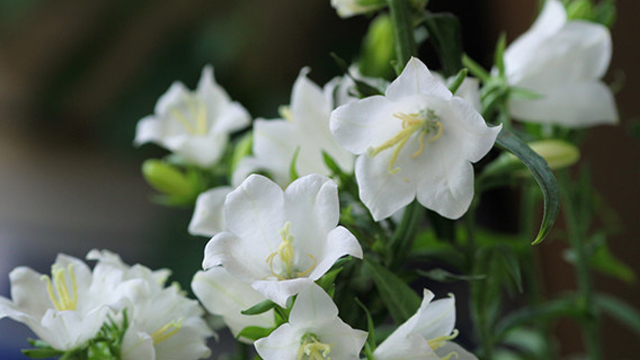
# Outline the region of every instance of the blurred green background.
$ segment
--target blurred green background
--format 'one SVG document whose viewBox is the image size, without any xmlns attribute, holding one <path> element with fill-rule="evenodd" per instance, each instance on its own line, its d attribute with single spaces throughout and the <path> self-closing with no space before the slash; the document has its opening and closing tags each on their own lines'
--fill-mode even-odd
<svg viewBox="0 0 640 360">
<path fill-rule="evenodd" d="M 187 286 L 191 276 L 199 268 L 206 239 L 192 237 L 185 233 L 191 210 L 166 209 L 148 201 L 153 192 L 143 181 L 138 170 L 144 158 L 164 156 L 164 151 L 150 144 L 135 150 L 132 145 L 137 120 L 153 112 L 155 101 L 177 79 L 194 88 L 204 64 L 213 64 L 217 81 L 255 117 L 276 117 L 278 106 L 289 102 L 290 89 L 302 66 L 311 66 L 311 78 L 321 85 L 340 72 L 328 53 L 333 52 L 348 60 L 355 59 L 370 19 L 362 16 L 341 21 L 326 0 L 134 0 L 0 0 L 0 295 L 9 296 L 8 272 L 17 265 L 27 265 L 45 273 L 59 251 L 82 258 L 91 248 L 105 248 L 120 253 L 126 262 L 173 269 L 177 279 Z M 640 216 L 640 144 L 632 134 L 640 116 L 640 24 L 640 1 L 619 1 L 619 18 L 613 29 L 614 56 L 607 81 L 624 81 L 624 86 L 617 96 L 622 120 L 619 127 L 601 127 L 594 130 L 585 144 L 582 160 L 590 162 L 596 186 L 621 217 L 623 231 L 611 242 L 613 252 L 640 272 Z M 488 67 L 499 32 L 505 30 L 510 41 L 528 28 L 535 15 L 535 0 L 431 0 L 430 10 L 453 12 L 462 19 L 464 47 L 470 55 Z M 548 295 L 575 288 L 572 268 L 561 259 L 565 243 L 551 239 L 538 248 L 541 272 Z M 640 351 L 639 339 L 608 319 L 602 332 L 607 359 L 634 359 Z M 17 349 L 27 346 L 25 327 L 6 320 L 0 322 L 0 359 L 21 359 Z M 640 308 L 639 287 L 599 277 L 597 288 L 615 294 Z M 556 328 L 564 355 L 576 353 L 582 346 L 575 324 L 561 322 Z M 432 51 L 426 47 L 420 55 L 431 68 L 439 66 Z M 555 233 L 561 236 L 561 223 Z"/>
</svg>

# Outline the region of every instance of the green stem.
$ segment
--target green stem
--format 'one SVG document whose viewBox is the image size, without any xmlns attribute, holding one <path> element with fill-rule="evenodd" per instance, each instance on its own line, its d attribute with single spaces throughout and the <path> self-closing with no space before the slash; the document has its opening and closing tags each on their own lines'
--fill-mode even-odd
<svg viewBox="0 0 640 360">
<path fill-rule="evenodd" d="M 563 199 L 564 211 L 563 211 L 567 227 L 568 237 L 576 257 L 575 269 L 577 276 L 580 297 L 577 304 L 585 309 L 585 316 L 583 320 L 583 336 L 586 349 L 590 360 L 599 360 L 603 357 L 598 333 L 599 329 L 599 318 L 595 306 L 593 295 L 593 289 L 588 256 L 585 249 L 585 245 L 583 241 L 586 236 L 583 230 L 587 227 L 581 227 L 580 222 L 571 189 L 571 183 L 568 170 L 558 171 L 558 180 Z"/>
<path fill-rule="evenodd" d="M 409 2 L 406 0 L 387 0 L 389 5 L 391 18 L 394 29 L 396 46 L 397 59 L 400 70 L 407 64 L 411 57 L 417 55 L 417 49 L 415 41 L 413 24 L 411 18 Z"/>
</svg>

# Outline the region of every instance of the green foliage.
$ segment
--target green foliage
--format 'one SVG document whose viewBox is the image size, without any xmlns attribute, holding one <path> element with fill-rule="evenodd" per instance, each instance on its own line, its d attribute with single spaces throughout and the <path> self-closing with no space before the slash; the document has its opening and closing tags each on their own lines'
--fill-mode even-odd
<svg viewBox="0 0 640 360">
<path fill-rule="evenodd" d="M 636 309 L 621 300 L 611 296 L 603 294 L 597 294 L 595 297 L 595 301 L 598 307 L 604 312 L 628 327 L 630 330 L 634 331 L 640 339 L 640 312 Z"/>
<path fill-rule="evenodd" d="M 381 299 L 397 324 L 402 324 L 407 320 L 416 312 L 420 305 L 421 301 L 420 297 L 407 285 L 405 281 L 379 264 L 369 260 L 364 260 L 365 270 L 370 274 L 374 281 Z"/>
<path fill-rule="evenodd" d="M 463 53 L 462 49 L 460 24 L 458 18 L 450 14 L 435 14 L 427 12 L 424 16 L 423 21 L 426 26 L 433 44 L 438 54 L 443 66 L 443 74 L 447 77 L 456 75 L 462 68 L 462 59 Z"/>
</svg>

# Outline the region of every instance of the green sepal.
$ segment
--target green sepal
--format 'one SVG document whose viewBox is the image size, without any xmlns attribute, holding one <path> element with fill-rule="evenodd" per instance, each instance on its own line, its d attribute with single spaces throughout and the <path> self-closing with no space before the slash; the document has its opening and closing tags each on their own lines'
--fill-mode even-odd
<svg viewBox="0 0 640 360">
<path fill-rule="evenodd" d="M 315 283 L 322 288 L 327 292 L 328 292 L 331 287 L 334 283 L 337 276 L 343 269 L 344 268 L 340 267 L 332 270 L 326 273 L 321 277 L 317 280 L 316 279 Z"/>
<path fill-rule="evenodd" d="M 498 70 L 499 77 L 504 79 L 506 74 L 506 70 L 504 60 L 504 52 L 506 48 L 506 33 L 502 32 L 499 37 L 496 47 L 495 51 L 494 58 L 495 65 Z"/>
<path fill-rule="evenodd" d="M 382 300 L 391 315 L 397 324 L 402 324 L 412 316 L 417 310 L 421 303 L 421 298 L 407 285 L 405 281 L 379 264 L 365 258 L 364 264 L 364 268 L 372 277 Z"/>
<path fill-rule="evenodd" d="M 269 336 L 274 329 L 275 328 L 266 328 L 255 326 L 249 326 L 244 328 L 237 334 L 236 338 L 245 338 L 253 341 Z"/>
<path fill-rule="evenodd" d="M 252 153 L 253 141 L 253 134 L 250 130 L 240 138 L 235 145 L 231 159 L 230 168 L 230 174 L 233 174 L 239 162 L 244 158 Z"/>
<path fill-rule="evenodd" d="M 469 70 L 465 68 L 462 68 L 458 73 L 455 78 L 448 87 L 451 92 L 454 96 L 456 92 L 462 84 L 466 78 L 468 74 Z"/>
<path fill-rule="evenodd" d="M 488 82 L 491 77 L 490 73 L 487 71 L 479 64 L 466 54 L 463 54 L 462 61 L 464 67 L 468 68 L 470 73 L 484 83 Z"/>
<path fill-rule="evenodd" d="M 299 155 L 300 151 L 300 146 L 297 146 L 292 158 L 289 169 L 290 179 L 291 183 L 292 182 L 298 179 L 299 177 L 296 166 L 297 159 Z"/>
<path fill-rule="evenodd" d="M 37 348 L 33 349 L 21 349 L 22 354 L 26 356 L 33 359 L 45 359 L 50 358 L 59 357 L 65 354 L 65 352 L 51 348 Z"/>
<path fill-rule="evenodd" d="M 270 300 L 265 300 L 247 309 L 241 311 L 241 314 L 246 315 L 256 315 L 264 313 L 272 309 L 277 306 L 277 304 Z"/>
<path fill-rule="evenodd" d="M 499 146 L 513 154 L 525 164 L 542 190 L 544 202 L 543 213 L 543 218 L 537 235 L 531 245 L 536 245 L 542 242 L 550 232 L 559 212 L 560 202 L 560 195 L 557 181 L 552 171 L 545 160 L 528 146 L 528 145 L 514 134 L 503 127 L 496 140 L 496 142 Z"/>
<path fill-rule="evenodd" d="M 334 53 L 330 54 L 343 74 L 351 79 L 355 84 L 355 88 L 357 95 L 361 98 L 365 98 L 370 96 L 379 95 L 384 95 L 383 91 L 362 81 L 357 79 L 350 74 L 349 68 L 346 61 Z"/>
</svg>

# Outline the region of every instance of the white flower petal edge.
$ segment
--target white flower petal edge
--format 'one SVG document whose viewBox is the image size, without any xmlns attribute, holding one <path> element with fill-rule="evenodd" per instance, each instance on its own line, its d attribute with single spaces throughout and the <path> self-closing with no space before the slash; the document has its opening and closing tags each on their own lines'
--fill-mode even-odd
<svg viewBox="0 0 640 360">
<path fill-rule="evenodd" d="M 359 4 L 362 2 L 358 0 L 331 0 L 331 4 L 336 10 L 336 11 L 341 18 L 346 18 L 361 14 L 364 14 L 382 7 L 381 5 L 377 4 L 370 5 L 366 4 Z"/>
<path fill-rule="evenodd" d="M 344 228 L 337 226 L 339 215 L 339 204 L 336 184 L 331 179 L 315 174 L 302 177 L 295 181 L 284 191 L 275 183 L 261 175 L 252 175 L 227 196 L 224 207 L 226 230 L 215 235 L 206 246 L 203 265 L 205 269 L 221 265 L 232 275 L 246 282 L 267 298 L 285 307 L 287 299 L 310 285 L 327 271 L 338 258 L 347 255 L 362 258 L 362 249 L 355 237 Z"/>
<path fill-rule="evenodd" d="M 251 171 L 264 170 L 269 173 L 276 183 L 285 186 L 290 183 L 290 165 L 297 149 L 299 149 L 296 161 L 296 169 L 299 175 L 306 175 L 314 173 L 326 176 L 330 175 L 330 171 L 324 163 L 322 152 L 329 154 L 345 172 L 350 172 L 353 168 L 354 156 L 339 145 L 329 130 L 329 118 L 334 103 L 331 96 L 327 96 L 328 92 L 335 87 L 335 82 L 331 82 L 326 85 L 324 90 L 307 78 L 309 68 L 303 68 L 293 86 L 289 110 L 282 111 L 283 119 L 266 120 L 258 118 L 254 123 L 253 155 L 242 160 L 233 175 L 233 184 L 238 185 Z"/>
<path fill-rule="evenodd" d="M 194 277 L 191 284 L 194 293 L 203 305 L 210 313 L 221 316 L 226 324 L 230 329 L 234 336 L 237 336 L 240 331 L 246 327 L 251 326 L 270 328 L 275 326 L 275 319 L 273 310 L 257 315 L 244 315 L 240 312 L 245 310 L 267 299 L 255 290 L 248 284 L 232 276 L 223 267 L 214 267 L 205 271 L 198 271 Z M 248 343 L 252 343 L 249 339 L 240 338 L 239 340 Z"/>
<path fill-rule="evenodd" d="M 555 124 L 573 127 L 583 127 L 601 124 L 614 124 L 618 122 L 617 108 L 611 90 L 600 80 L 608 68 L 612 51 L 611 36 L 609 31 L 604 25 L 577 20 L 568 21 L 565 9 L 559 0 L 548 0 L 538 18 L 531 28 L 508 47 L 504 55 L 507 79 L 510 85 L 526 89 L 538 94 L 542 97 L 533 100 L 511 99 L 510 106 L 512 117 L 525 121 Z"/>
<path fill-rule="evenodd" d="M 166 93 L 159 98 L 155 108 L 155 114 L 144 118 L 138 122 L 134 144 L 139 145 L 149 142 L 153 142 L 169 150 L 182 157 L 188 162 L 207 168 L 215 164 L 221 156 L 228 141 L 229 133 L 243 128 L 249 125 L 250 117 L 247 111 L 239 104 L 231 101 L 226 91 L 215 82 L 212 66 L 205 66 L 196 91 L 189 91 L 181 82 L 175 82 Z"/>
<path fill-rule="evenodd" d="M 255 342 L 255 347 L 259 355 L 266 360 L 291 360 L 300 359 L 302 354 L 316 355 L 312 358 L 331 358 L 345 360 L 359 360 L 359 354 L 366 340 L 367 333 L 360 330 L 355 330 L 338 318 L 338 309 L 329 296 L 318 286 L 314 284 L 300 292 L 292 308 L 288 323 L 282 325 L 265 338 L 260 339 Z"/>
<path fill-rule="evenodd" d="M 457 332 L 454 328 L 455 324 L 455 301 L 453 296 L 431 302 L 434 296 L 429 290 L 424 289 L 423 300 L 419 309 L 413 316 L 395 330 L 374 352 L 374 359 L 379 360 L 395 360 L 408 359 L 433 360 L 455 358 L 476 360 L 475 357 L 449 341 L 457 336 Z"/>
<path fill-rule="evenodd" d="M 193 216 L 188 227 L 189 234 L 198 235 L 210 237 L 219 232 L 224 230 L 225 226 L 223 207 L 226 196 L 232 191 L 232 187 L 222 186 L 207 191 L 201 194 L 197 198 Z"/>
<path fill-rule="evenodd" d="M 420 60 L 412 58 L 398 78 L 390 84 L 384 96 L 373 96 L 341 106 L 332 112 L 330 126 L 339 143 L 357 156 L 355 172 L 360 191 L 360 198 L 369 209 L 376 221 L 389 217 L 416 198 L 424 206 L 450 219 L 457 219 L 467 211 L 474 195 L 472 163 L 481 159 L 493 146 L 502 126 L 488 127 L 482 117 L 473 106 L 458 96 L 453 96 L 443 83 L 435 78 Z"/>
</svg>

